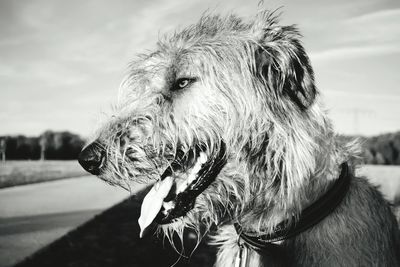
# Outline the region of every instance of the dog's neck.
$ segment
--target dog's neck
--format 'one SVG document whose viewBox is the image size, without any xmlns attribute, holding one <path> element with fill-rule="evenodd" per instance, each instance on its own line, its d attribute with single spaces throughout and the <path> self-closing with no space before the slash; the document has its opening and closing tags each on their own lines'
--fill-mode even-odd
<svg viewBox="0 0 400 267">
<path fill-rule="evenodd" d="M 336 141 L 329 144 L 320 144 L 321 148 L 320 151 L 321 155 L 317 155 L 316 158 L 326 159 L 319 162 L 308 178 L 299 177 L 304 180 L 299 188 L 290 192 L 290 197 L 296 201 L 289 202 L 285 196 L 274 193 L 274 189 L 265 188 L 266 196 L 265 200 L 260 200 L 260 203 L 254 202 L 238 217 L 245 230 L 253 232 L 264 233 L 272 233 L 275 227 L 284 220 L 290 223 L 293 218 L 297 218 L 301 215 L 302 211 L 320 199 L 338 179 L 342 169 L 340 165 L 341 162 L 347 162 L 349 159 L 340 146 Z M 353 168 L 349 165 L 349 172 Z M 327 137 L 327 140 L 332 139 Z M 326 158 L 322 157 L 323 154 Z"/>
<path fill-rule="evenodd" d="M 232 254 L 240 256 L 246 255 L 248 252 L 250 263 L 246 266 L 258 266 L 257 263 L 261 254 L 264 254 L 272 251 L 273 255 L 277 256 L 276 250 L 281 251 L 280 243 L 286 241 L 280 241 L 273 243 L 261 243 L 259 247 L 267 247 L 264 253 L 258 254 L 255 249 L 250 249 L 248 245 L 245 245 L 243 238 L 238 238 L 238 229 L 236 229 L 231 225 L 225 225 L 220 227 L 217 235 L 213 237 L 213 243 L 221 246 L 220 261 Z M 259 236 L 267 236 L 274 233 L 274 228 L 282 222 L 292 219 L 292 223 L 294 221 L 293 217 L 286 216 L 287 212 L 281 210 L 273 206 L 270 208 L 266 208 L 263 213 L 260 211 L 248 209 L 245 213 L 243 217 L 238 217 L 241 230 L 256 237 Z M 319 181 L 311 184 L 312 190 L 308 187 L 307 189 L 310 194 L 319 192 L 316 196 L 303 203 L 304 210 L 306 208 L 328 192 L 337 181 L 342 169 L 341 169 L 340 165 L 336 165 L 338 173 L 334 180 L 333 177 L 322 177 L 322 173 L 314 179 Z M 352 177 L 352 167 L 349 165 L 347 178 Z M 294 209 L 292 210 L 297 212 L 292 214 L 301 214 L 301 212 Z M 297 216 L 297 221 L 301 217 Z M 342 186 L 336 187 L 340 189 Z"/>
<path fill-rule="evenodd" d="M 340 175 L 337 179 L 324 195 L 320 197 L 314 202 L 302 211 L 299 217 L 295 217 L 291 220 L 287 220 L 280 223 L 276 226 L 273 233 L 270 233 L 261 235 L 258 233 L 246 233 L 243 229 L 239 222 L 234 223 L 235 229 L 241 240 L 249 247 L 256 250 L 260 250 L 273 249 L 273 245 L 280 241 L 291 238 L 312 227 L 321 221 L 331 213 L 341 202 L 347 193 L 350 185 L 351 176 L 349 173 L 349 168 L 347 163 L 343 163 L 340 167 L 341 168 Z"/>
</svg>

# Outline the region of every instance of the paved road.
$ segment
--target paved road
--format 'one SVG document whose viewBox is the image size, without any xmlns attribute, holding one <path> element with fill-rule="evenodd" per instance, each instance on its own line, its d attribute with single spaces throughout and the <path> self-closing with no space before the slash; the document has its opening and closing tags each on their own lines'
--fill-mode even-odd
<svg viewBox="0 0 400 267">
<path fill-rule="evenodd" d="M 75 228 L 95 215 L 128 197 L 129 193 L 122 189 L 111 186 L 94 177 L 90 177 L 74 178 L 37 184 L 21 186 L 0 190 L 0 267 L 6 267 L 12 265 Z M 144 188 L 142 186 L 136 189 Z"/>
</svg>

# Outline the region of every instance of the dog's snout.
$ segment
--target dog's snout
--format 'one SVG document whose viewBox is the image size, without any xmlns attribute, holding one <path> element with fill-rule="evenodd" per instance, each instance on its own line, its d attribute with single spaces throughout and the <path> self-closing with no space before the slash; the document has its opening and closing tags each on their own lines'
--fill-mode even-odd
<svg viewBox="0 0 400 267">
<path fill-rule="evenodd" d="M 99 175 L 104 164 L 105 156 L 105 151 L 98 143 L 94 142 L 95 143 L 92 143 L 87 146 L 80 152 L 78 160 L 80 164 L 85 170 L 94 175 Z"/>
</svg>

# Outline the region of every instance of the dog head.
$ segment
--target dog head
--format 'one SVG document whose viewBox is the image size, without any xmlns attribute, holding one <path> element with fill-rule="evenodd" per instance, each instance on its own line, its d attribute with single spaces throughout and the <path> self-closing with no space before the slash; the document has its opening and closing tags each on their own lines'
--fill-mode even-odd
<svg viewBox="0 0 400 267">
<path fill-rule="evenodd" d="M 80 161 L 86 170 L 113 184 L 117 184 L 126 188 L 131 186 L 131 182 L 157 182 L 145 198 L 142 209 L 146 210 L 142 222 L 146 226 L 154 221 L 168 229 L 180 230 L 185 225 L 199 225 L 200 220 L 208 225 L 256 216 L 261 220 L 260 214 L 279 205 L 289 207 L 296 204 L 296 196 L 315 167 L 316 139 L 326 128 L 324 118 L 314 103 L 317 93 L 309 60 L 299 40 L 299 35 L 295 27 L 280 27 L 273 13 L 261 12 L 255 19 L 247 22 L 235 16 L 227 17 L 204 15 L 198 23 L 159 40 L 157 51 L 140 57 L 132 63 L 129 74 L 122 86 L 118 104 L 109 121 L 99 130 L 95 141 L 86 147 L 81 154 Z"/>
</svg>

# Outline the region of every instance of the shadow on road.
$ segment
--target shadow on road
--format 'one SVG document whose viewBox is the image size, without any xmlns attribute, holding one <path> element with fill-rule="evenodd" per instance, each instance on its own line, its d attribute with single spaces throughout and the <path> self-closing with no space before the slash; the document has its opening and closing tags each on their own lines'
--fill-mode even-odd
<svg viewBox="0 0 400 267">
<path fill-rule="evenodd" d="M 139 227 L 137 221 L 140 214 L 140 207 L 143 191 L 140 196 L 136 197 L 131 197 L 99 215 L 90 221 L 74 230 L 48 246 L 16 265 L 16 267 L 40 266 L 41 267 L 83 266 L 87 267 L 96 266 L 115 266 L 122 267 L 127 266 L 131 267 L 136 266 L 171 266 L 178 260 L 176 266 L 212 266 L 215 260 L 215 248 L 206 245 L 203 241 L 189 258 L 179 257 L 179 254 L 172 248 L 168 241 L 164 242 L 156 237 L 149 235 L 142 239 L 139 239 Z M 195 246 L 197 239 L 193 237 L 193 233 L 187 232 L 185 236 L 185 252 L 188 256 Z"/>
</svg>

